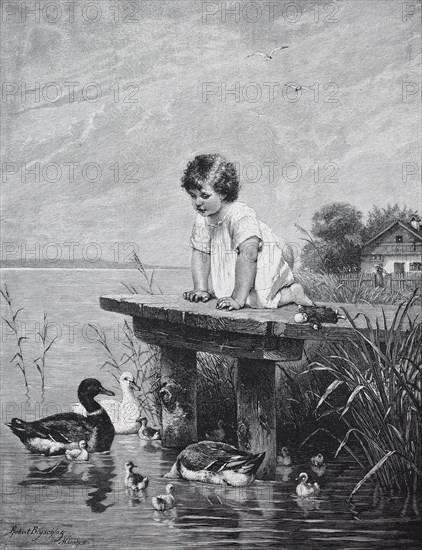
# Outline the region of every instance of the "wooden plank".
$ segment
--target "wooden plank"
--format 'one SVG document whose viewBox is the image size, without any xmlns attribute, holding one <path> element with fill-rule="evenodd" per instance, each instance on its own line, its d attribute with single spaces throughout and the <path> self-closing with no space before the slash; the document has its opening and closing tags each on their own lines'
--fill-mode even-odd
<svg viewBox="0 0 422 550">
<path fill-rule="evenodd" d="M 160 395 L 162 403 L 162 443 L 164 447 L 175 448 L 184 448 L 188 445 L 197 441 L 197 420 L 196 407 L 197 385 L 196 352 L 190 350 L 162 346 L 160 355 L 161 367 L 161 384 Z"/>
<path fill-rule="evenodd" d="M 334 340 L 355 339 L 356 336 L 348 320 L 341 320 L 336 324 L 324 324 L 322 331 L 314 331 L 308 324 L 298 324 L 294 322 L 294 315 L 298 311 L 297 306 L 291 305 L 271 310 L 259 310 L 247 308 L 231 312 L 215 309 L 216 300 L 205 303 L 189 303 L 179 296 L 147 295 L 131 295 L 129 296 L 107 296 L 100 299 L 101 308 L 108 310 L 145 319 L 158 320 L 175 324 L 180 324 L 191 329 L 198 329 L 209 330 L 218 332 L 283 337 L 295 339 Z M 366 334 L 367 328 L 365 317 L 361 314 L 366 315 L 374 328 L 377 317 L 382 327 L 382 309 L 390 325 L 397 308 L 396 306 L 373 306 L 365 304 L 346 304 L 330 303 L 325 305 L 341 310 L 343 306 L 355 320 L 357 328 Z M 418 306 L 413 306 L 409 313 L 411 319 L 422 315 L 422 308 Z"/>
<path fill-rule="evenodd" d="M 260 361 L 245 359 L 239 359 L 238 364 L 237 413 L 237 432 L 240 449 L 253 453 L 259 453 L 265 451 L 266 455 L 263 463 L 258 471 L 257 478 L 267 480 L 274 480 L 276 471 L 276 440 L 275 379 L 275 363 L 267 361 Z"/>
<path fill-rule="evenodd" d="M 266 336 L 243 333 L 232 333 L 225 331 L 212 331 L 200 328 L 188 327 L 182 324 L 170 323 L 159 320 L 144 319 L 134 316 L 133 321 L 135 335 L 141 340 L 153 345 L 164 346 L 169 345 L 176 348 L 183 348 L 198 351 L 202 351 L 234 357 L 245 357 L 277 361 L 292 360 L 298 360 L 302 357 L 303 341 L 286 338 L 277 338 L 273 336 Z"/>
</svg>

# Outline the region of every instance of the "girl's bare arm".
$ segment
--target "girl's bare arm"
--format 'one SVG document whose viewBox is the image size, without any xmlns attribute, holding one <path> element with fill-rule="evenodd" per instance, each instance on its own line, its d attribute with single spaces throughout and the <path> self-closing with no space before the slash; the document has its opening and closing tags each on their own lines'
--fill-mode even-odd
<svg viewBox="0 0 422 550">
<path fill-rule="evenodd" d="M 210 295 L 208 291 L 208 282 L 210 270 L 211 258 L 210 254 L 194 249 L 192 250 L 191 269 L 194 287 L 192 291 L 188 291 L 183 294 L 184 298 L 190 301 L 207 301 L 210 299 Z"/>
<path fill-rule="evenodd" d="M 258 237 L 251 237 L 239 245 L 239 253 L 236 261 L 235 274 L 235 287 L 232 296 L 220 298 L 217 303 L 217 308 L 230 310 L 243 308 L 250 291 L 254 287 L 257 269 L 257 260 L 259 245 L 259 241 Z"/>
</svg>

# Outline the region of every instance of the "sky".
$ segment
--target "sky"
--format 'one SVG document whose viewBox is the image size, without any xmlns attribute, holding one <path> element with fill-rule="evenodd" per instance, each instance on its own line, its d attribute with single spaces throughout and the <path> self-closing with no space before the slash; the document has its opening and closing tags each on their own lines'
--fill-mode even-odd
<svg viewBox="0 0 422 550">
<path fill-rule="evenodd" d="M 239 200 L 248 204 L 284 240 L 302 245 L 296 224 L 309 229 L 314 211 L 332 201 L 350 202 L 365 213 L 375 204 L 381 207 L 393 202 L 421 209 L 420 66 L 420 2 L 346 0 L 328 3 L 303 1 L 266 3 L 162 1 L 117 3 L 105 0 L 78 3 L 72 15 L 61 3 L 41 2 L 38 14 L 23 13 L 20 1 L 2 13 L 2 76 L 2 259 L 19 259 L 35 249 L 45 259 L 60 253 L 65 260 L 71 249 L 76 257 L 126 261 L 133 248 L 147 264 L 189 266 L 189 237 L 195 214 L 186 195 L 180 188 L 180 179 L 187 162 L 197 154 L 218 152 L 237 163 L 243 185 Z M 286 45 L 269 60 L 252 52 L 269 52 Z M 234 13 L 224 13 L 224 6 L 234 6 Z"/>
</svg>

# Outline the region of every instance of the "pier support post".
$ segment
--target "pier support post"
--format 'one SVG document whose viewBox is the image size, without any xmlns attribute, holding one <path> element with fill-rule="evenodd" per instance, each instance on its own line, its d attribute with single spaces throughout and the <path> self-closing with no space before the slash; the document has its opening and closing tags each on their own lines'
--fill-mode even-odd
<svg viewBox="0 0 422 550">
<path fill-rule="evenodd" d="M 177 448 L 184 448 L 188 445 L 197 441 L 197 421 L 196 406 L 197 386 L 196 351 L 166 346 L 161 346 L 161 383 L 160 396 L 162 403 L 162 443 L 164 447 Z"/>
<path fill-rule="evenodd" d="M 263 463 L 258 471 L 258 478 L 266 480 L 274 480 L 276 471 L 276 423 L 275 394 L 275 363 L 271 361 L 242 358 L 238 360 L 237 416 L 239 445 L 241 449 L 253 453 L 259 453 L 265 451 L 266 455 Z"/>
</svg>

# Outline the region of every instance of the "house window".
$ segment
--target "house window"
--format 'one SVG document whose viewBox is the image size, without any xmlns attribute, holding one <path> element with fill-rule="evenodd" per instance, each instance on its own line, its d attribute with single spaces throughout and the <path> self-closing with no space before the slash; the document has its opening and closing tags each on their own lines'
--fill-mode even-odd
<svg viewBox="0 0 422 550">
<path fill-rule="evenodd" d="M 397 235 L 396 238 L 396 243 L 402 243 L 403 241 L 403 236 L 401 235 Z"/>
<path fill-rule="evenodd" d="M 409 271 L 422 271 L 422 262 L 412 262 L 414 263 L 410 263 L 409 267 Z"/>
</svg>

